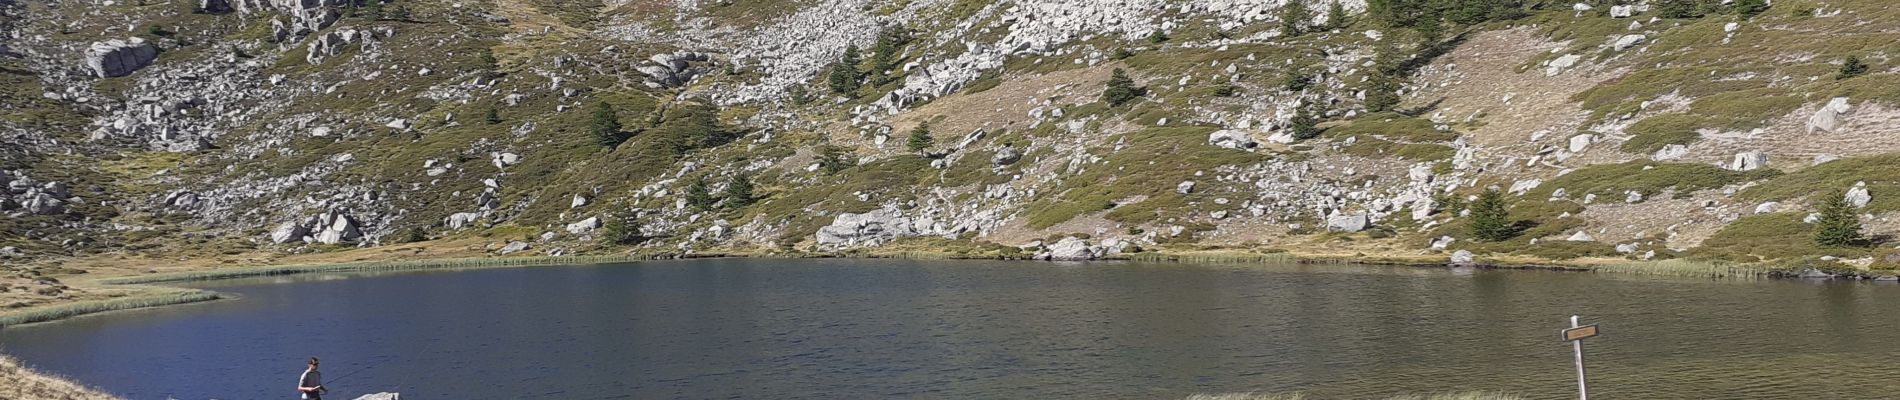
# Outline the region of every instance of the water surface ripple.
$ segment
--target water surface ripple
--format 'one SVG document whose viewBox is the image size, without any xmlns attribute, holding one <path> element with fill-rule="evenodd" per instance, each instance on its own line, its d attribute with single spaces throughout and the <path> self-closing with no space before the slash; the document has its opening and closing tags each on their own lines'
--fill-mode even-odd
<svg viewBox="0 0 1900 400">
<path fill-rule="evenodd" d="M 1569 349 L 1556 332 L 1570 313 L 1603 325 L 1603 336 L 1588 343 L 1595 397 L 1605 399 L 1896 398 L 1900 386 L 1889 374 L 1900 361 L 1900 321 L 1890 314 L 1900 303 L 1900 287 L 1883 285 L 1677 280 L 1558 273 L 1335 266 L 1221 266 L 1135 263 L 1046 264 L 1024 262 L 729 259 L 588 266 L 393 274 L 367 277 L 305 276 L 216 283 L 214 289 L 239 294 L 238 300 L 94 316 L 0 330 L 0 349 L 41 367 L 135 399 L 289 399 L 304 356 L 322 356 L 331 379 L 369 368 L 333 384 L 338 397 L 392 390 L 413 398 L 640 399 L 856 399 L 901 398 L 1051 399 L 1173 399 L 1200 392 L 1300 392 L 1323 399 L 1471 390 L 1506 391 L 1543 399 L 1575 396 Z"/>
</svg>

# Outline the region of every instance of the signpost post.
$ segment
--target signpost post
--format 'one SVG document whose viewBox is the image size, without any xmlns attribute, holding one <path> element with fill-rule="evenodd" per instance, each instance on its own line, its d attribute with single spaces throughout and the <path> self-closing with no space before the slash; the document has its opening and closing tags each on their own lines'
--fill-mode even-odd
<svg viewBox="0 0 1900 400">
<path fill-rule="evenodd" d="M 1579 400 L 1588 400 L 1588 392 L 1582 343 L 1583 339 L 1594 337 L 1599 334 L 1597 325 L 1579 325 L 1579 316 L 1573 315 L 1570 319 L 1570 328 L 1561 331 L 1562 339 L 1572 343 L 1575 356 L 1575 363 L 1577 371 L 1577 381 L 1579 388 Z"/>
</svg>

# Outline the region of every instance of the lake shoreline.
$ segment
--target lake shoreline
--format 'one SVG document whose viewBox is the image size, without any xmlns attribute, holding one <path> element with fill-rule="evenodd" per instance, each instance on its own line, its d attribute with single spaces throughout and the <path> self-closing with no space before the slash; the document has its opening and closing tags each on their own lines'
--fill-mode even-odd
<svg viewBox="0 0 1900 400">
<path fill-rule="evenodd" d="M 1050 261 L 1025 258 L 966 256 L 957 253 L 902 251 L 862 251 L 844 253 L 805 253 L 795 254 L 732 252 L 704 253 L 632 253 L 616 255 L 431 258 L 397 261 L 366 261 L 335 263 L 262 265 L 131 275 L 97 277 L 91 281 L 101 286 L 142 289 L 135 294 L 115 298 L 62 302 L 0 312 L 0 329 L 21 325 L 58 321 L 68 318 L 99 313 L 186 304 L 222 299 L 230 297 L 213 291 L 169 286 L 178 283 L 322 273 L 474 270 L 479 269 L 601 264 L 646 261 L 712 258 L 800 259 L 823 258 L 907 259 L 926 260 L 990 260 L 1036 262 L 1161 262 L 1191 264 L 1235 264 L 1277 262 L 1311 265 L 1352 264 L 1420 268 L 1627 273 L 1638 275 L 1676 276 L 1701 276 L 1701 270 L 1687 274 L 1647 273 L 1640 267 L 1605 269 L 1606 262 L 1566 264 L 1544 260 L 1481 259 L 1466 265 L 1452 265 L 1446 255 L 1399 255 L 1266 253 L 1231 251 L 1155 252 L 1133 253 L 1099 260 L 1083 261 Z M 1709 278 L 1785 278 L 1793 275 L 1767 270 L 1741 269 L 1737 272 L 1705 276 Z"/>
</svg>

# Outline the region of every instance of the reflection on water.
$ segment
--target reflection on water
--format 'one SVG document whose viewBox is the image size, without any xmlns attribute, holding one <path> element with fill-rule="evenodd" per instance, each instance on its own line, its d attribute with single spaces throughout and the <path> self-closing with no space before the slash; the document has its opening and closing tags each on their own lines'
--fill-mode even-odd
<svg viewBox="0 0 1900 400">
<path fill-rule="evenodd" d="M 410 273 L 341 279 L 350 275 L 275 277 L 208 284 L 241 299 L 81 318 L 0 331 L 0 348 L 39 366 L 135 398 L 273 398 L 287 395 L 304 356 L 320 356 L 340 395 L 395 390 L 416 398 L 1178 398 L 1194 392 L 1304 392 L 1317 398 L 1358 398 L 1420 392 L 1497 390 L 1543 398 L 1573 395 L 1570 353 L 1556 334 L 1571 313 L 1604 326 L 1604 335 L 1589 342 L 1594 394 L 1604 398 L 1883 398 L 1900 389 L 1900 383 L 1869 372 L 1890 370 L 1900 357 L 1886 345 L 1900 340 L 1900 322 L 1882 315 L 1880 305 L 1900 305 L 1900 286 L 1609 278 L 1584 274 L 1337 266 L 1211 266 L 1129 263 L 1072 264 L 863 260 L 696 260 L 600 266 Z"/>
</svg>

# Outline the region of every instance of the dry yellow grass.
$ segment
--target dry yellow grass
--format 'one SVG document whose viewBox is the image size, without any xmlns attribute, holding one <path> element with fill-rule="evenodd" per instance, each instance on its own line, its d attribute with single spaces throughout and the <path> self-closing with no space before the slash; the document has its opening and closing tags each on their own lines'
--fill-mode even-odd
<svg viewBox="0 0 1900 400">
<path fill-rule="evenodd" d="M 43 374 L 25 367 L 18 360 L 0 354 L 0 399 L 76 400 L 118 400 L 115 396 L 57 377 Z"/>
<path fill-rule="evenodd" d="M 1481 392 L 1472 392 L 1468 393 L 1450 393 L 1427 395 L 1408 395 L 1392 397 L 1386 400 L 1523 400 L 1523 398 L 1515 395 Z M 1308 397 L 1298 393 L 1290 394 L 1226 393 L 1228 394 L 1198 394 L 1189 396 L 1185 400 L 1304 400 Z"/>
</svg>

